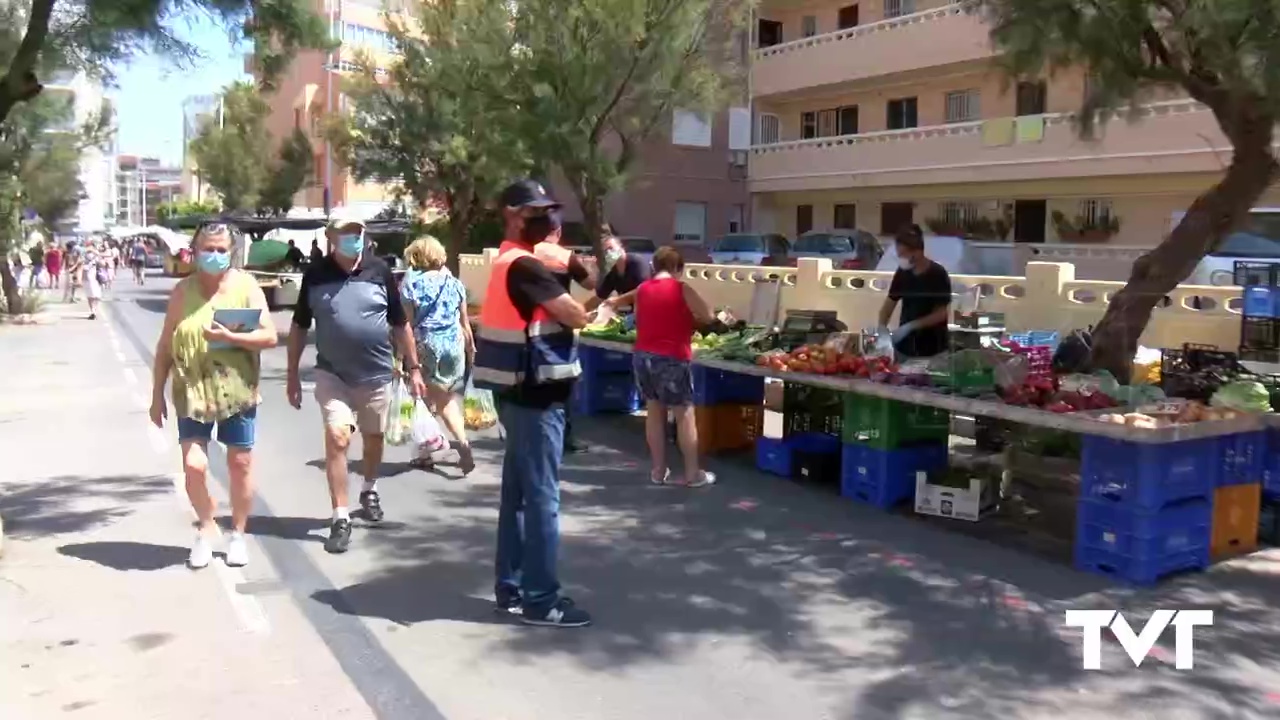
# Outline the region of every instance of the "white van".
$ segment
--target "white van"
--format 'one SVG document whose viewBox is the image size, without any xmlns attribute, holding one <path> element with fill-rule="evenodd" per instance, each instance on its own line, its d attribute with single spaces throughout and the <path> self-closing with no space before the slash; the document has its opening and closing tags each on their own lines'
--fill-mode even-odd
<svg viewBox="0 0 1280 720">
<path fill-rule="evenodd" d="M 1234 273 L 1235 261 L 1250 260 L 1280 263 L 1280 208 L 1256 208 L 1251 210 L 1240 228 L 1227 236 L 1217 250 L 1204 257 L 1184 282 L 1195 285 L 1235 286 Z M 1170 228 L 1175 227 L 1186 213 L 1180 212 L 1173 214 Z"/>
</svg>

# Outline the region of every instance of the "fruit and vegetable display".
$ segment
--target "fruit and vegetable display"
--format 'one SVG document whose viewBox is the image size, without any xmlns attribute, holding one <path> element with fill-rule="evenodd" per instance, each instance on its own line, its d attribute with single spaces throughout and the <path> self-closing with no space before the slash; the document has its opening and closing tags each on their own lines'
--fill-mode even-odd
<svg viewBox="0 0 1280 720">
<path fill-rule="evenodd" d="M 581 331 L 582 336 L 608 341 L 634 343 L 636 335 L 635 330 L 634 315 L 615 316 L 603 323 L 596 325 L 590 325 Z"/>
<path fill-rule="evenodd" d="M 899 372 L 899 366 L 886 356 L 867 356 L 822 345 L 803 345 L 791 351 L 776 350 L 761 354 L 755 358 L 755 364 L 780 373 L 794 372 L 824 375 L 845 375 L 857 378 L 873 379 L 880 382 L 888 382 Z M 928 375 L 922 376 L 927 383 Z"/>
</svg>

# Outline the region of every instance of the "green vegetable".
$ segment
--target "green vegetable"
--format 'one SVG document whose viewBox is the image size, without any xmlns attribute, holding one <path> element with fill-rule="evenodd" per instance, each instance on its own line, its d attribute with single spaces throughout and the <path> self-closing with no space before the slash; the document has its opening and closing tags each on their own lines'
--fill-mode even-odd
<svg viewBox="0 0 1280 720">
<path fill-rule="evenodd" d="M 1215 407 L 1223 407 L 1238 411 L 1247 412 L 1265 413 L 1271 410 L 1270 394 L 1261 383 L 1252 381 L 1240 381 L 1226 384 L 1213 394 L 1210 404 Z"/>
</svg>

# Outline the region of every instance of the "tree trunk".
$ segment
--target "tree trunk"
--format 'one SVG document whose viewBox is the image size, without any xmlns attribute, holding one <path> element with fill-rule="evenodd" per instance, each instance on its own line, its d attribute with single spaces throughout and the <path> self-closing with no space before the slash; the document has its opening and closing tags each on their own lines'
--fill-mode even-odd
<svg viewBox="0 0 1280 720">
<path fill-rule="evenodd" d="M 603 242 L 606 235 L 600 230 L 606 221 L 604 202 L 604 194 L 588 188 L 578 197 L 582 212 L 584 229 L 590 239 L 593 252 L 598 268 L 604 268 L 604 251 Z"/>
<path fill-rule="evenodd" d="M 466 247 L 475 206 L 474 200 L 466 200 L 452 203 L 449 213 L 449 234 L 447 252 L 447 267 L 455 277 L 459 277 L 460 265 L 460 255 Z"/>
<path fill-rule="evenodd" d="M 7 258 L 0 257 L 0 287 L 2 287 L 6 303 L 6 312 L 11 315 L 21 314 L 23 304 L 17 278 L 13 276 Z"/>
<path fill-rule="evenodd" d="M 1156 304 L 1192 273 L 1202 258 L 1217 247 L 1225 236 L 1234 230 L 1277 175 L 1277 163 L 1271 152 L 1272 128 L 1269 121 L 1237 135 L 1233 159 L 1222 180 L 1194 201 L 1181 221 L 1161 244 L 1134 262 L 1129 282 L 1111 301 L 1102 319 L 1093 332 L 1092 367 L 1110 371 L 1123 382 L 1129 377 L 1133 357 Z"/>
</svg>

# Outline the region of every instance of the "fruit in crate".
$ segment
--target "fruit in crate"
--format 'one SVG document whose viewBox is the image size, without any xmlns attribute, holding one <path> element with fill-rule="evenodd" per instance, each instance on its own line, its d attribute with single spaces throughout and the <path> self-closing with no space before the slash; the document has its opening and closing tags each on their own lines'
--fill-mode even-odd
<svg viewBox="0 0 1280 720">
<path fill-rule="evenodd" d="M 845 375 L 862 378 L 874 378 L 887 383 L 897 372 L 898 368 L 889 358 L 876 356 L 870 357 L 842 351 L 836 348 L 824 346 L 804 345 L 790 352 L 782 351 L 773 351 L 759 355 L 754 362 L 759 366 L 766 367 L 779 372 L 800 372 L 827 375 Z"/>
</svg>

